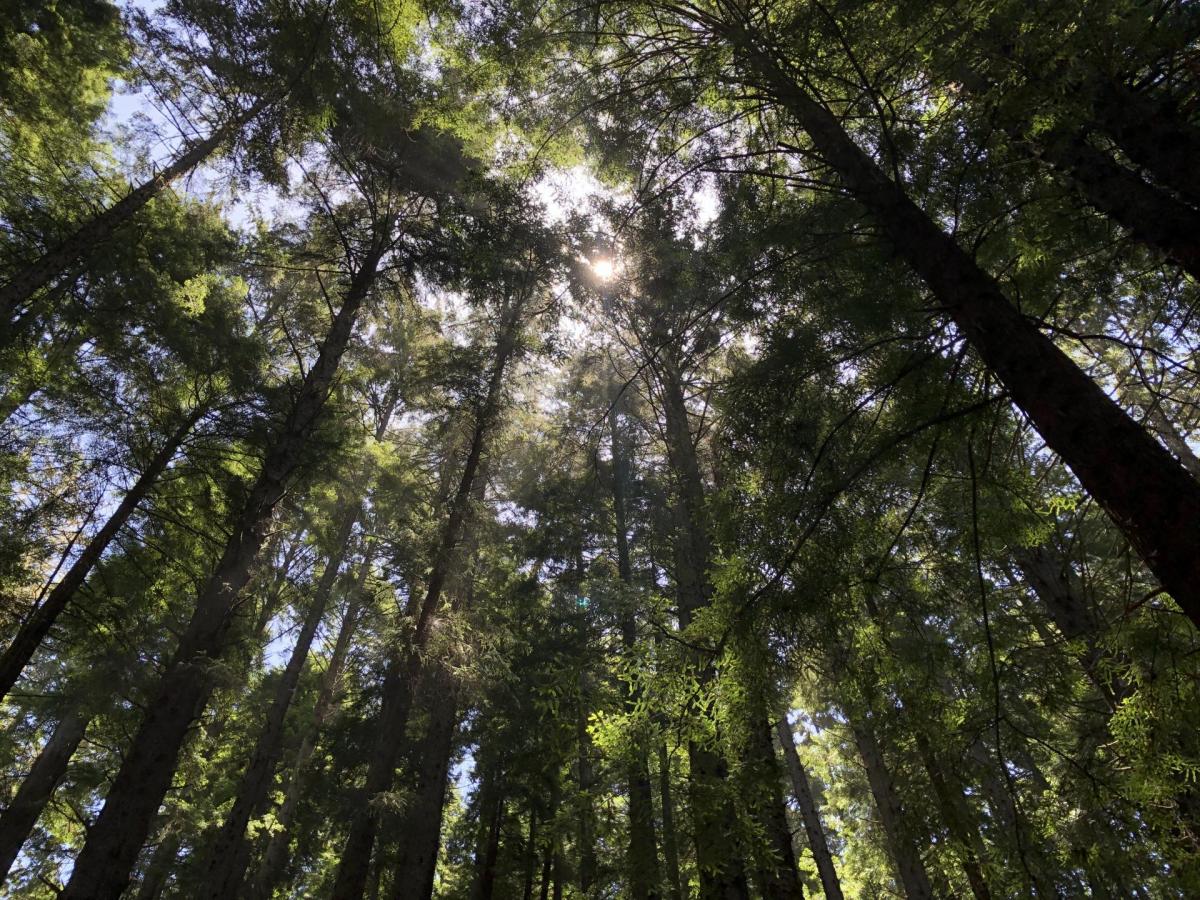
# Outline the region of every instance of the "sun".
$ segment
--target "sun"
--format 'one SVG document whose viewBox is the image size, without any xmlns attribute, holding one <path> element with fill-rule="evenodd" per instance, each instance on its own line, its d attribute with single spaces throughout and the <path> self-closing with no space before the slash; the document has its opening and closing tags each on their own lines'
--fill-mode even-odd
<svg viewBox="0 0 1200 900">
<path fill-rule="evenodd" d="M 612 280 L 616 273 L 616 266 L 613 260 L 608 258 L 599 258 L 591 262 L 591 267 L 597 278 L 602 281 L 606 282 Z"/>
</svg>

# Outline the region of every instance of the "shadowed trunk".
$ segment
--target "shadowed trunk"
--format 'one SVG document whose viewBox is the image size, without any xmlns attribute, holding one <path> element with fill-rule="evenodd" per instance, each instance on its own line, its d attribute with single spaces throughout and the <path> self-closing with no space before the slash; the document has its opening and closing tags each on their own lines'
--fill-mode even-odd
<svg viewBox="0 0 1200 900">
<path fill-rule="evenodd" d="M 749 744 L 746 750 L 753 787 L 745 798 L 766 837 L 770 858 L 762 861 L 758 868 L 758 881 L 763 900 L 801 900 L 803 894 L 786 806 L 782 791 L 782 776 L 772 742 L 770 723 L 766 718 L 750 724 Z"/>
<path fill-rule="evenodd" d="M 174 774 L 181 747 L 193 722 L 200 715 L 213 686 L 214 668 L 223 650 L 237 601 L 265 539 L 275 507 L 303 462 L 306 445 L 320 417 L 360 308 L 376 278 L 378 266 L 390 237 L 390 223 L 374 237 L 374 245 L 351 280 L 319 355 L 304 378 L 287 419 L 274 441 L 257 479 L 233 525 L 232 532 L 218 564 L 198 596 L 191 619 L 162 677 L 86 842 L 61 897 L 67 900 L 117 898 L 127 885 L 131 869 Z"/>
<path fill-rule="evenodd" d="M 371 547 L 368 547 L 349 600 L 330 659 L 323 676 L 314 709 L 312 725 L 303 738 L 292 763 L 284 792 L 284 800 L 276 814 L 278 828 L 272 834 L 254 877 L 249 896 L 258 900 L 268 900 L 283 876 L 291 841 L 291 827 L 304 783 L 304 776 L 322 730 L 333 712 L 341 676 L 362 609 L 364 587 L 371 568 Z"/>
<path fill-rule="evenodd" d="M 676 577 L 680 627 L 686 629 L 695 613 L 708 605 L 713 592 L 707 573 L 713 557 L 707 528 L 704 487 L 691 433 L 681 379 L 674 361 L 665 356 L 658 372 L 664 410 L 668 458 L 677 483 Z M 737 833 L 736 812 L 727 789 L 728 764 L 717 749 L 691 739 L 688 749 L 690 764 L 689 788 L 696 855 L 700 872 L 700 900 L 748 900 L 749 892 L 741 851 L 730 838 Z M 700 682 L 705 684 L 714 676 L 710 661 L 699 653 L 693 659 Z M 712 710 L 695 708 L 692 714 L 711 719 Z"/>
<path fill-rule="evenodd" d="M 1101 505 L 1194 623 L 1200 623 L 1200 535 L 1194 525 L 1200 518 L 1200 486 L 1169 453 L 1008 300 L 997 283 L 947 234 L 853 141 L 830 110 L 813 99 L 787 71 L 776 50 L 739 23 L 726 29 L 753 81 L 767 91 L 799 122 L 826 163 L 836 171 L 848 191 L 874 215 L 895 247 L 927 285 L 972 347 L 1003 385 L 1014 403 L 1028 416 L 1050 448 L 1061 457 L 1093 498 Z"/>
<path fill-rule="evenodd" d="M 627 858 L 630 897 L 634 900 L 653 900 L 658 897 L 660 877 L 649 765 L 648 744 L 644 733 L 635 737 L 632 758 L 626 763 L 629 799 L 629 843 Z M 627 445 L 620 424 L 622 399 L 619 391 L 610 406 L 609 419 L 613 473 L 612 497 L 619 578 L 626 587 L 632 588 L 633 576 L 628 535 L 627 510 L 627 493 L 630 482 L 630 464 Z M 632 606 L 623 614 L 621 621 L 622 643 L 627 652 L 633 653 L 637 640 L 637 623 L 636 614 Z M 625 707 L 631 713 L 636 709 L 640 696 L 640 686 L 632 680 L 626 684 Z"/>
<path fill-rule="evenodd" d="M 147 866 L 145 875 L 138 889 L 136 900 L 156 900 L 162 893 L 175 865 L 181 843 L 181 836 L 178 828 L 169 826 L 162 836 Z"/>
<path fill-rule="evenodd" d="M 808 840 L 808 845 L 816 863 L 824 894 L 827 900 L 843 900 L 843 895 L 814 796 L 806 773 L 796 748 L 792 731 L 785 714 L 778 722 L 776 728 L 778 738 L 786 760 L 795 798 L 799 807 Z"/>
<path fill-rule="evenodd" d="M 480 790 L 480 812 L 479 835 L 476 847 L 475 858 L 476 875 L 471 890 L 471 900 L 492 900 L 496 882 L 500 837 L 504 811 L 503 774 L 499 772 L 485 774 Z"/>
<path fill-rule="evenodd" d="M 39 754 L 13 799 L 0 817 L 0 882 L 3 882 L 42 812 L 67 769 L 71 758 L 84 736 L 90 717 L 77 711 L 72 711 L 63 716 Z"/>
<path fill-rule="evenodd" d="M 675 823 L 675 809 L 672 795 L 670 761 L 665 740 L 660 740 L 657 744 L 659 764 L 659 788 L 662 816 L 663 846 L 669 895 L 672 900 L 683 900 L 683 890 L 679 859 L 678 841 Z"/>
<path fill-rule="evenodd" d="M 200 406 L 186 418 L 158 451 L 102 527 L 92 538 L 66 573 L 41 604 L 31 611 L 0 659 L 0 699 L 7 696 L 61 614 L 67 607 L 101 558 L 104 552 L 164 472 L 184 440 L 207 410 Z"/>
</svg>

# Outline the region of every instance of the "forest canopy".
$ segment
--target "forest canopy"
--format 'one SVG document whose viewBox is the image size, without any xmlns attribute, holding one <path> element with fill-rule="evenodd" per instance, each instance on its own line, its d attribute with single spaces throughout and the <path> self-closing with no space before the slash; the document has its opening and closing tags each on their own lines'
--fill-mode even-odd
<svg viewBox="0 0 1200 900">
<path fill-rule="evenodd" d="M 894 0 L 7 0 L 0 16 L 0 896 L 27 898 L 330 898 L 350 900 L 799 900 L 803 898 L 1192 898 L 1200 889 L 1200 9 L 1178 0 Z"/>
</svg>

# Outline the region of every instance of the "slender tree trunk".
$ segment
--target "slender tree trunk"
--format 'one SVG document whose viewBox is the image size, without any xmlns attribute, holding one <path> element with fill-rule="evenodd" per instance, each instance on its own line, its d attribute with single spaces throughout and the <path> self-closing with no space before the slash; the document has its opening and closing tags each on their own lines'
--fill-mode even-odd
<svg viewBox="0 0 1200 900">
<path fill-rule="evenodd" d="M 156 900 L 162 893 L 173 870 L 181 843 L 181 835 L 178 828 L 169 826 L 161 838 L 151 857 L 136 896 L 137 900 Z"/>
<path fill-rule="evenodd" d="M 739 24 L 728 30 L 753 81 L 774 96 L 808 134 L 820 155 L 838 174 L 849 192 L 874 215 L 895 247 L 925 282 L 978 354 L 1007 390 L 1014 403 L 1027 414 L 1050 448 L 1066 462 L 1086 490 L 1103 507 L 1193 622 L 1200 625 L 1200 534 L 1194 524 L 1200 520 L 1200 484 L 1037 327 L 1009 302 L 997 283 L 854 143 L 833 114 L 800 87 L 801 82 L 786 71 L 777 52 Z"/>
<path fill-rule="evenodd" d="M 770 722 L 765 718 L 751 724 L 747 754 L 752 784 L 746 799 L 767 839 L 769 856 L 759 867 L 758 881 L 763 900 L 803 900 L 803 888 L 799 876 L 792 836 L 782 791 L 782 776 L 772 743 Z"/>
<path fill-rule="evenodd" d="M 84 736 L 90 717 L 78 711 L 72 711 L 64 715 L 37 757 L 29 773 L 22 782 L 14 798 L 0 817 L 0 882 L 4 881 L 19 852 L 68 767 L 70 759 Z"/>
<path fill-rule="evenodd" d="M 578 838 L 579 856 L 578 874 L 581 893 L 585 897 L 590 897 L 595 879 L 597 867 L 595 840 L 595 816 L 592 793 L 594 778 L 592 764 L 593 747 L 588 726 L 588 696 L 590 692 L 586 672 L 581 672 L 579 680 L 580 692 L 580 702 L 577 717 L 577 785 L 580 808 L 577 822 L 579 830 Z"/>
<path fill-rule="evenodd" d="M 704 489 L 690 429 L 681 380 L 674 360 L 664 356 L 660 376 L 669 462 L 676 476 L 679 497 L 675 512 L 679 524 L 676 537 L 676 573 L 680 627 L 686 628 L 696 612 L 709 604 L 713 592 L 706 573 L 713 559 L 707 528 Z M 694 740 L 689 742 L 690 779 L 689 784 L 696 855 L 700 872 L 701 900 L 748 900 L 749 892 L 741 850 L 729 839 L 736 834 L 736 812 L 726 787 L 728 764 L 719 752 Z M 713 670 L 707 659 L 694 659 L 702 684 L 712 678 Z M 696 710 L 698 716 L 711 716 L 711 710 Z"/>
<path fill-rule="evenodd" d="M 670 757 L 664 739 L 657 742 L 659 765 L 659 789 L 662 814 L 663 844 L 669 895 L 671 900 L 683 900 L 683 886 L 680 867 L 677 832 L 675 824 L 675 809 L 672 795 Z"/>
<path fill-rule="evenodd" d="M 639 734 L 634 741 L 632 758 L 628 761 L 629 825 L 629 843 L 627 858 L 630 897 L 634 900 L 655 900 L 659 895 L 660 877 L 649 765 L 648 743 L 645 734 Z M 622 583 L 630 589 L 634 585 L 628 534 L 627 507 L 630 461 L 619 419 L 622 405 L 619 390 L 610 406 L 609 417 L 613 472 L 613 501 L 618 570 Z M 637 617 L 632 605 L 623 615 L 621 621 L 622 643 L 627 653 L 635 652 L 637 640 Z M 626 686 L 625 704 L 627 712 L 634 713 L 640 698 L 640 689 L 636 681 L 632 680 Z"/>
<path fill-rule="evenodd" d="M 194 613 L 117 774 L 103 808 L 88 837 L 61 897 L 65 900 L 116 898 L 126 887 L 133 864 L 157 810 L 169 788 L 187 732 L 204 707 L 213 685 L 214 667 L 223 650 L 237 598 L 247 582 L 266 535 L 273 511 L 302 462 L 304 449 L 320 417 L 359 309 L 374 281 L 386 244 L 381 233 L 376 233 L 374 247 L 352 280 L 319 355 L 306 375 L 291 410 L 236 521 L 235 526 L 218 565 L 198 597 Z"/>
<path fill-rule="evenodd" d="M 1159 436 L 1165 445 L 1194 478 L 1200 479 L 1200 459 L 1192 449 L 1185 438 L 1163 412 L 1157 403 L 1152 403 L 1147 414 L 1147 420 L 1152 428 Z"/>
<path fill-rule="evenodd" d="M 240 779 L 234 802 L 210 850 L 210 862 L 202 896 L 217 900 L 239 896 L 250 857 L 251 846 L 244 833 L 252 818 L 265 812 L 277 765 L 283 750 L 284 725 L 306 664 L 313 640 L 322 622 L 342 564 L 350 548 L 352 534 L 363 507 L 358 503 L 343 514 L 334 545 L 336 549 L 326 564 L 316 587 L 288 662 L 280 677 L 253 751 Z"/>
<path fill-rule="evenodd" d="M 278 828 L 271 836 L 248 895 L 257 900 L 269 900 L 283 875 L 291 842 L 291 827 L 304 785 L 304 776 L 323 728 L 332 713 L 337 696 L 341 676 L 361 614 L 364 587 L 371 568 L 371 548 L 369 547 L 361 565 L 330 659 L 323 676 L 314 709 L 312 725 L 302 739 L 291 767 L 284 793 L 284 799 L 276 816 Z"/>
<path fill-rule="evenodd" d="M 952 776 L 944 771 L 937 753 L 922 728 L 921 723 L 913 722 L 913 735 L 924 768 L 933 788 L 934 798 L 941 817 L 955 845 L 973 895 L 978 900 L 992 900 L 980 861 L 984 855 L 983 845 L 977 828 L 960 788 L 952 782 Z M 908 707 L 910 714 L 913 707 Z"/>
<path fill-rule="evenodd" d="M 269 101 L 261 98 L 247 110 L 216 130 L 208 137 L 188 145 L 165 167 L 114 204 L 96 215 L 60 243 L 18 271 L 0 287 L 0 347 L 10 343 L 15 333 L 13 319 L 23 305 L 39 290 L 70 269 L 81 259 L 93 254 L 113 237 L 116 231 L 125 224 L 166 186 L 202 163 L 227 142 L 247 123 L 265 109 Z"/>
<path fill-rule="evenodd" d="M 454 749 L 454 738 L 458 723 L 458 684 L 452 674 L 444 666 L 433 666 L 427 672 L 430 722 L 418 756 L 415 796 L 405 814 L 391 900 L 428 900 L 432 897 L 439 849 L 450 762 Z"/>
<path fill-rule="evenodd" d="M 796 748 L 792 731 L 785 714 L 777 723 L 776 730 L 787 764 L 795 797 L 800 810 L 808 841 L 808 845 L 816 863 L 824 894 L 827 900 L 843 900 L 843 895 L 813 792 Z"/>
<path fill-rule="evenodd" d="M 524 880 L 522 892 L 522 900 L 532 900 L 537 858 L 536 850 L 538 821 L 536 804 L 531 800 L 529 806 L 529 824 L 527 834 L 525 852 L 525 865 Z"/>
<path fill-rule="evenodd" d="M 867 720 L 851 722 L 853 735 L 865 768 L 870 786 L 893 859 L 896 865 L 902 887 L 908 900 L 930 900 L 934 893 L 918 847 L 909 839 L 906 827 L 906 815 L 895 787 L 893 778 L 886 764 L 873 727 Z"/>
<path fill-rule="evenodd" d="M 485 774 L 480 791 L 480 832 L 475 855 L 476 873 L 471 892 L 471 900 L 493 900 L 497 872 L 501 828 L 504 811 L 503 774 L 498 771 Z"/>
<path fill-rule="evenodd" d="M 501 405 L 505 373 L 519 336 L 521 307 L 518 303 L 509 313 L 498 338 L 495 357 L 484 402 L 478 412 L 465 464 L 440 536 L 424 597 L 415 611 L 415 621 L 411 647 L 390 658 L 384 677 L 382 706 L 377 730 L 378 738 L 370 759 L 362 800 L 357 806 L 341 856 L 332 895 L 335 900 L 361 900 L 378 826 L 371 799 L 391 789 L 402 739 L 413 702 L 413 692 L 422 671 L 422 655 L 465 529 L 471 506 L 471 497 L 490 431 Z"/>
<path fill-rule="evenodd" d="M 164 472 L 187 435 L 207 410 L 201 407 L 193 411 L 161 447 L 102 527 L 92 538 L 66 573 L 41 604 L 31 611 L 0 659 L 0 698 L 7 696 L 59 617 L 85 582 L 109 545 Z"/>
</svg>

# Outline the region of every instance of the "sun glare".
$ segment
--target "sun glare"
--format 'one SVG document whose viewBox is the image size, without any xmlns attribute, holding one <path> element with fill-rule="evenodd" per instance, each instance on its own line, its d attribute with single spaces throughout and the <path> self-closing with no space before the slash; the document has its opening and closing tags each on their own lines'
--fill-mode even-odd
<svg viewBox="0 0 1200 900">
<path fill-rule="evenodd" d="M 614 276 L 616 272 L 616 267 L 614 261 L 608 258 L 599 258 L 591 262 L 591 266 L 596 276 L 602 281 L 610 281 Z"/>
</svg>

